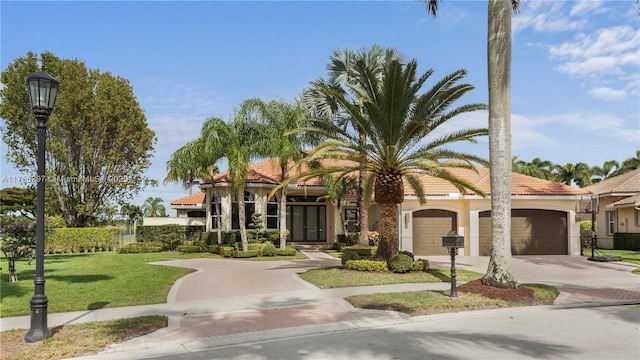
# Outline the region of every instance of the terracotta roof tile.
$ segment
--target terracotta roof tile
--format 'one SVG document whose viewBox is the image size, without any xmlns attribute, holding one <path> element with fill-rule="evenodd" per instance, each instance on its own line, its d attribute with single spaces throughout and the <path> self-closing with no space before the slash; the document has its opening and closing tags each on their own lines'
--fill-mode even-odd
<svg viewBox="0 0 640 360">
<path fill-rule="evenodd" d="M 204 204 L 205 200 L 205 193 L 203 192 L 198 192 L 193 194 L 170 202 L 170 205 L 200 205 Z"/>
<path fill-rule="evenodd" d="M 581 189 L 538 178 L 528 176 L 517 173 L 512 173 L 512 195 L 568 196 L 586 194 L 592 193 L 585 188 Z M 253 183 L 274 184 L 279 184 L 280 171 L 277 160 L 270 159 L 258 163 L 251 166 L 248 175 L 248 181 Z M 467 180 L 488 195 L 490 194 L 490 177 L 488 168 L 478 168 L 476 172 L 467 169 L 452 168 L 448 170 L 454 175 Z M 445 180 L 427 175 L 418 175 L 427 196 L 440 196 L 460 192 L 456 187 Z M 226 171 L 217 175 L 211 180 L 204 181 L 203 183 L 218 182 L 229 182 L 229 175 Z M 304 182 L 298 181 L 293 184 L 303 186 L 323 186 L 319 178 L 314 178 Z M 346 162 L 335 160 L 322 160 L 321 164 L 325 166 L 341 164 Z M 405 180 L 405 195 L 415 195 Z M 298 170 L 294 169 L 291 174 L 297 174 Z M 469 194 L 468 190 L 465 194 Z"/>
<path fill-rule="evenodd" d="M 607 179 L 595 184 L 585 187 L 593 193 L 596 194 L 623 193 L 631 193 L 640 192 L 640 168 L 632 171 Z"/>
</svg>

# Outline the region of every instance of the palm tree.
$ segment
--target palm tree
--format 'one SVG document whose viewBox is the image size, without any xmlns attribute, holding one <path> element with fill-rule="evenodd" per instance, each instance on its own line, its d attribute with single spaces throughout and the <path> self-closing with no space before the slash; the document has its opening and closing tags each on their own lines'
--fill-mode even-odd
<svg viewBox="0 0 640 360">
<path fill-rule="evenodd" d="M 623 161 L 618 171 L 616 171 L 615 175 L 620 175 L 626 172 L 634 170 L 640 168 L 640 150 L 636 150 L 635 155 L 635 157 L 631 157 Z"/>
<path fill-rule="evenodd" d="M 487 108 L 482 104 L 468 104 L 449 109 L 451 105 L 474 87 L 468 84 L 458 84 L 466 75 L 466 70 L 458 70 L 448 75 L 424 93 L 418 93 L 434 71 L 430 70 L 421 76 L 417 75 L 417 63 L 414 59 L 405 65 L 394 59 L 385 63 L 380 77 L 367 70 L 365 61 L 360 59 L 352 66 L 360 74 L 354 83 L 348 86 L 362 99 L 362 108 L 356 104 L 342 92 L 322 82 L 313 82 L 314 90 L 330 98 L 339 106 L 341 112 L 350 117 L 355 129 L 362 129 L 368 140 L 363 144 L 358 133 L 341 127 L 335 123 L 317 119 L 313 120 L 314 127 L 294 130 L 316 132 L 327 138 L 301 161 L 308 162 L 323 159 L 341 160 L 318 168 L 311 168 L 290 179 L 299 178 L 307 179 L 328 174 L 344 177 L 357 171 L 366 172 L 364 197 L 369 199 L 373 190 L 375 200 L 380 206 L 380 238 L 376 257 L 387 260 L 398 251 L 398 236 L 397 207 L 404 199 L 404 178 L 415 192 L 421 203 L 425 203 L 425 195 L 417 174 L 427 174 L 447 180 L 460 189 L 469 189 L 481 194 L 473 185 L 453 175 L 446 167 L 474 169 L 473 162 L 486 164 L 485 160 L 473 155 L 445 149 L 446 145 L 460 141 L 475 142 L 476 137 L 488 134 L 486 129 L 464 129 L 438 136 L 432 134 L 441 126 L 457 115 Z M 442 160 L 455 160 L 444 165 Z"/>
<path fill-rule="evenodd" d="M 320 200 L 324 200 L 334 202 L 340 215 L 342 231 L 346 236 L 347 232 L 347 224 L 345 221 L 342 210 L 343 201 L 347 195 L 356 193 L 360 187 L 359 181 L 353 176 L 348 175 L 341 177 L 334 176 L 331 174 L 326 174 L 322 180 L 326 190 L 325 194 L 317 199 Z"/>
<path fill-rule="evenodd" d="M 139 206 L 131 204 L 124 204 L 121 208 L 120 213 L 128 218 L 126 223 L 133 222 L 133 230 L 135 235 L 138 220 L 142 219 L 143 215 L 143 211 Z"/>
<path fill-rule="evenodd" d="M 256 125 L 250 117 L 244 116 L 250 113 L 249 109 L 250 103 L 242 103 L 238 109 L 232 122 L 228 123 L 218 118 L 210 118 L 204 122 L 201 132 L 201 140 L 205 143 L 204 150 L 205 157 L 210 158 L 220 155 L 227 159 L 232 192 L 238 204 L 239 225 L 241 237 L 242 250 L 247 252 L 248 246 L 246 227 L 245 200 L 245 192 L 247 177 L 247 171 L 251 158 L 257 155 L 256 144 L 260 144 L 260 133 Z"/>
<path fill-rule="evenodd" d="M 538 157 L 534 158 L 531 162 L 527 162 L 522 160 L 517 160 L 517 156 L 513 158 L 513 171 L 522 174 L 543 179 L 550 180 L 552 177 L 552 171 L 553 165 L 550 161 L 542 160 Z"/>
<path fill-rule="evenodd" d="M 166 211 L 165 206 L 161 203 L 163 203 L 163 199 L 159 197 L 148 197 L 143 204 L 142 209 L 145 217 L 158 217 L 158 216 L 162 217 L 166 216 Z"/>
<path fill-rule="evenodd" d="M 603 163 L 602 167 L 596 166 L 592 167 L 592 175 L 591 182 L 596 183 L 614 176 L 616 172 L 620 169 L 620 163 L 615 160 L 610 160 Z"/>
<path fill-rule="evenodd" d="M 592 175 L 590 166 L 585 163 L 580 162 L 575 164 L 569 163 L 564 164 L 566 165 L 556 165 L 554 169 L 553 176 L 554 181 L 567 185 L 571 185 L 574 183 L 580 187 L 583 187 L 590 184 L 590 179 Z"/>
<path fill-rule="evenodd" d="M 489 140 L 491 203 L 491 226 L 492 248 L 487 272 L 482 279 L 483 283 L 491 286 L 505 288 L 515 288 L 519 286 L 515 278 L 511 258 L 511 175 L 512 171 L 510 121 L 511 59 L 511 13 L 518 10 L 520 0 L 488 0 L 488 17 L 487 50 L 488 72 L 489 114 Z M 436 16 L 440 0 L 425 0 L 428 12 Z"/>
<path fill-rule="evenodd" d="M 243 116 L 259 126 L 255 127 L 260 134 L 253 144 L 256 153 L 261 156 L 267 156 L 276 160 L 281 178 L 279 182 L 284 182 L 287 178 L 291 165 L 303 158 L 305 147 L 312 146 L 315 140 L 303 134 L 292 134 L 284 136 L 287 131 L 303 126 L 308 117 L 305 109 L 297 102 L 292 104 L 282 101 L 273 100 L 266 102 L 257 98 L 244 101 L 242 108 Z M 286 210 L 287 188 L 281 187 L 278 196 L 279 232 L 280 248 L 285 250 L 287 234 Z"/>
<path fill-rule="evenodd" d="M 317 82 L 333 88 L 351 99 L 352 103 L 362 108 L 362 97 L 351 90 L 350 85 L 356 84 L 362 73 L 354 66 L 359 60 L 364 63 L 363 71 L 369 73 L 378 78 L 382 76 L 384 64 L 392 60 L 404 61 L 404 56 L 397 49 L 391 48 L 386 49 L 378 45 L 374 45 L 357 51 L 346 49 L 335 49 L 330 58 L 330 62 L 327 67 L 329 77 L 327 81 L 321 78 Z M 325 118 L 329 121 L 334 121 L 342 127 L 351 126 L 358 132 L 362 146 L 366 143 L 366 135 L 362 129 L 357 127 L 348 114 L 340 113 L 340 107 L 331 97 L 318 92 L 312 87 L 303 95 L 303 104 L 316 116 Z M 365 173 L 361 170 L 358 175 L 357 204 L 357 210 L 361 229 L 359 243 L 364 246 L 368 245 L 368 210 L 369 200 L 363 197 Z"/>
<path fill-rule="evenodd" d="M 177 150 L 172 154 L 170 160 L 166 162 L 167 175 L 164 180 L 164 184 L 171 182 L 182 184 L 189 189 L 189 195 L 192 194 L 193 185 L 196 179 L 210 178 L 219 170 L 215 164 L 219 159 L 207 159 L 204 155 L 204 144 L 201 138 L 196 140 L 188 143 Z"/>
</svg>

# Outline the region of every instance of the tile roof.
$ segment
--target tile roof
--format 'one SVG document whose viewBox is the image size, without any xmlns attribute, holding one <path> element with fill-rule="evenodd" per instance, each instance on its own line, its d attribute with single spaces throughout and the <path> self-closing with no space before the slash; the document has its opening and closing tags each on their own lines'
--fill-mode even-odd
<svg viewBox="0 0 640 360">
<path fill-rule="evenodd" d="M 633 206 L 638 207 L 640 206 L 640 194 L 636 194 L 638 195 L 631 196 L 618 201 L 611 204 L 607 205 L 607 207 L 629 207 Z"/>
<path fill-rule="evenodd" d="M 585 194 L 590 194 L 586 190 L 569 186 L 562 184 L 517 173 L 512 173 L 512 195 L 528 196 L 567 196 Z M 450 168 L 449 170 L 452 175 L 466 180 L 488 195 L 491 193 L 490 184 L 489 168 L 478 167 L 476 172 L 472 170 L 456 168 Z M 419 177 L 425 191 L 426 195 L 437 196 L 447 195 L 451 193 L 461 193 L 458 189 L 446 180 L 426 175 L 423 175 Z M 405 195 L 415 195 L 406 182 L 405 183 Z M 468 189 L 464 194 L 473 194 Z"/>
<path fill-rule="evenodd" d="M 588 190 L 573 187 L 542 179 L 528 176 L 517 173 L 512 173 L 512 195 L 557 196 L 568 196 L 586 194 L 591 194 Z M 269 159 L 250 166 L 248 174 L 248 182 L 252 183 L 271 184 L 275 185 L 279 183 L 280 171 L 277 160 Z M 478 168 L 476 172 L 467 169 L 449 168 L 450 172 L 454 175 L 467 180 L 488 195 L 490 194 L 489 168 Z M 453 193 L 461 193 L 458 189 L 447 181 L 442 179 L 426 175 L 418 175 L 427 196 L 447 195 Z M 229 182 L 229 175 L 226 171 L 215 176 L 212 180 L 208 180 L 200 183 L 221 183 Z M 302 186 L 323 186 L 319 178 L 314 178 L 303 182 L 297 180 L 294 184 Z M 344 161 L 332 160 L 322 160 L 321 164 L 325 166 L 345 163 Z M 405 180 L 405 195 L 416 195 Z M 292 174 L 297 174 L 298 170 L 293 169 Z"/>
<path fill-rule="evenodd" d="M 640 192 L 640 168 L 602 181 L 584 188 L 595 194 L 604 194 L 627 193 L 633 193 Z"/>
<path fill-rule="evenodd" d="M 201 191 L 191 195 L 171 201 L 169 205 L 201 205 L 205 203 L 205 193 Z"/>
</svg>

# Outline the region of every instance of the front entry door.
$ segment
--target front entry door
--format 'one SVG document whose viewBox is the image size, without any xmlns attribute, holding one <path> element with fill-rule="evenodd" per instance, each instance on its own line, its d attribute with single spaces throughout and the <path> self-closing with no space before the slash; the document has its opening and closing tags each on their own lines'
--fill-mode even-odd
<svg viewBox="0 0 640 360">
<path fill-rule="evenodd" d="M 322 205 L 289 205 L 287 208 L 287 227 L 289 231 L 288 241 L 299 242 L 326 242 L 326 206 Z"/>
</svg>

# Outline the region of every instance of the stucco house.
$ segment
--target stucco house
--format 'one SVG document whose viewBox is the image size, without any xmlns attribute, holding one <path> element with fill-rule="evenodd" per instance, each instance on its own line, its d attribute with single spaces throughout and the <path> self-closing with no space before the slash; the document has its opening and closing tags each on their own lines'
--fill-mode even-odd
<svg viewBox="0 0 640 360">
<path fill-rule="evenodd" d="M 426 192 L 427 204 L 421 205 L 409 186 L 405 187 L 405 201 L 398 208 L 400 223 L 400 250 L 406 250 L 422 256 L 447 254 L 446 249 L 442 248 L 442 236 L 453 230 L 465 237 L 465 246 L 460 255 L 477 256 L 488 256 L 491 248 L 490 231 L 490 195 L 489 168 L 478 168 L 478 172 L 462 169 L 451 169 L 452 173 L 469 181 L 487 194 L 486 198 L 470 192 L 462 192 L 444 180 L 425 175 L 420 178 Z M 574 210 L 577 197 L 590 193 L 585 190 L 519 174 L 512 173 L 512 251 L 514 255 L 580 254 L 579 223 Z M 357 222 L 355 198 L 340 204 L 320 199 L 326 190 L 318 178 L 290 184 L 287 189 L 287 227 L 290 233 L 288 241 L 309 244 L 331 244 L 342 231 L 342 220 Z M 223 231 L 239 229 L 237 203 L 233 200 L 228 172 L 223 172 L 213 178 L 200 183 L 201 192 L 171 202 L 171 206 L 177 210 L 179 218 L 193 218 L 205 224 L 207 231 L 215 231 L 220 216 Z M 255 212 L 261 214 L 267 229 L 278 229 L 278 213 L 277 198 L 268 198 L 269 192 L 279 183 L 280 171 L 275 160 L 265 160 L 249 167 L 245 196 L 247 219 Z M 370 230 L 377 230 L 378 206 L 372 202 L 369 212 Z M 218 203 L 220 214 L 216 210 Z"/>
<path fill-rule="evenodd" d="M 597 246 L 601 248 L 605 248 L 609 249 L 613 248 L 613 234 L 617 232 L 624 233 L 640 233 L 640 168 L 632 171 L 610 178 L 584 188 L 598 197 L 598 212 L 596 218 L 598 232 L 597 239 Z"/>
</svg>

